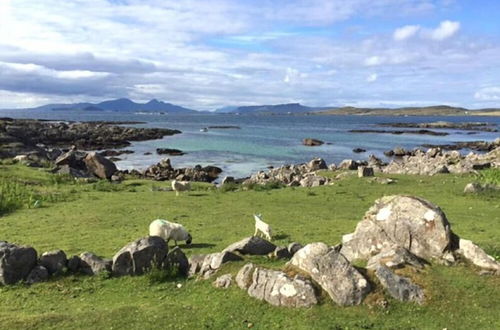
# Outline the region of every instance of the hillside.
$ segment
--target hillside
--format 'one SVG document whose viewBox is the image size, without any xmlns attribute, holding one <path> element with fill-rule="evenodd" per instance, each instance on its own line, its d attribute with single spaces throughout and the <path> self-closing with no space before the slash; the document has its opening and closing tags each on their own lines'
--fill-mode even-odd
<svg viewBox="0 0 500 330">
<path fill-rule="evenodd" d="M 216 110 L 216 113 L 228 113 L 251 114 L 293 114 L 313 112 L 324 109 L 326 108 L 317 108 L 305 106 L 299 103 L 289 103 L 285 104 L 267 105 L 245 106 L 233 106 L 221 108 Z"/>
<path fill-rule="evenodd" d="M 329 115 L 369 115 L 392 116 L 403 116 L 407 115 L 412 116 L 447 116 L 486 115 L 496 115 L 500 114 L 500 109 L 493 108 L 489 109 L 484 109 L 472 110 L 460 107 L 454 107 L 443 105 L 436 105 L 438 106 L 418 107 L 385 108 L 364 108 L 350 107 L 350 106 L 338 108 L 317 112 L 314 114 Z"/>
</svg>

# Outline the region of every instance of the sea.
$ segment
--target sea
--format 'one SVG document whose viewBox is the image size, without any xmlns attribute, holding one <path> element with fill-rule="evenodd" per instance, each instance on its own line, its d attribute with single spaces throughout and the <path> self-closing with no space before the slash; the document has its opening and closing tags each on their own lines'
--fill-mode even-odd
<svg viewBox="0 0 500 330">
<path fill-rule="evenodd" d="M 500 136 L 499 132 L 480 132 L 470 135 L 468 131 L 453 129 L 432 129 L 449 133 L 445 136 L 436 136 L 405 134 L 399 135 L 376 133 L 350 133 L 354 129 L 377 129 L 392 130 L 393 128 L 376 126 L 380 123 L 393 123 L 397 122 L 414 123 L 442 121 L 455 122 L 488 122 L 500 129 L 500 117 L 486 116 L 463 117 L 457 116 L 434 116 L 430 117 L 414 116 L 347 116 L 325 115 L 287 115 L 187 114 L 138 113 L 106 112 L 18 110 L 0 110 L 0 117 L 44 119 L 67 121 L 139 121 L 144 123 L 130 126 L 139 127 L 152 127 L 178 129 L 183 133 L 172 136 L 167 136 L 162 139 L 137 142 L 125 148 L 135 153 L 120 155 L 116 163 L 119 169 L 144 169 L 166 157 L 155 153 L 157 148 L 175 148 L 186 152 L 181 156 L 169 156 L 174 167 L 192 167 L 198 164 L 218 166 L 224 170 L 222 176 L 246 177 L 258 171 L 287 164 L 297 164 L 306 162 L 316 157 L 321 157 L 329 164 L 338 163 L 345 159 L 364 160 L 371 154 L 386 160 L 383 152 L 398 146 L 410 149 L 426 144 L 449 144 L 461 141 L 492 141 Z M 313 138 L 323 140 L 325 144 L 315 147 L 302 146 L 303 138 Z M 202 130 L 210 126 L 236 126 L 240 129 L 214 129 Z M 354 148 L 366 149 L 365 153 L 353 153 Z"/>
</svg>

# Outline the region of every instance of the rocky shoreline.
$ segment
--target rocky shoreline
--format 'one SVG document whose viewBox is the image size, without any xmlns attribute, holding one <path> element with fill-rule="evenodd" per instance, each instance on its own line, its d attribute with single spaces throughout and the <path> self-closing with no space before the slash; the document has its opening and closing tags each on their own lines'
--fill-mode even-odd
<svg viewBox="0 0 500 330">
<path fill-rule="evenodd" d="M 399 128 L 410 128 L 433 129 L 453 129 L 473 131 L 494 132 L 498 132 L 498 129 L 495 128 L 493 124 L 481 122 L 451 123 L 453 122 L 437 121 L 439 122 L 423 123 L 383 123 L 377 124 L 377 126 Z"/>
<path fill-rule="evenodd" d="M 166 136 L 182 133 L 178 130 L 154 128 L 142 128 L 121 126 L 117 124 L 132 124 L 128 122 L 111 123 L 107 122 L 78 122 L 48 121 L 24 119 L 0 118 L 0 158 L 7 158 L 32 152 L 44 153 L 51 148 L 57 148 L 68 149 L 75 145 L 78 149 L 89 150 L 97 150 L 121 148 L 129 146 L 131 141 L 142 141 L 162 138 Z"/>
</svg>

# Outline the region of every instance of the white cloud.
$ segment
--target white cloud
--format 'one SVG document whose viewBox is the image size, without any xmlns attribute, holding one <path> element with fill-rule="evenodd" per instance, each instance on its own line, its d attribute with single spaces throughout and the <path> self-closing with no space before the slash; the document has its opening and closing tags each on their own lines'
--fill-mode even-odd
<svg viewBox="0 0 500 330">
<path fill-rule="evenodd" d="M 378 56 L 373 56 L 366 58 L 364 61 L 364 65 L 369 66 L 376 66 L 380 65 L 384 63 L 384 59 L 382 57 Z"/>
<path fill-rule="evenodd" d="M 483 101 L 500 101 L 500 86 L 496 87 L 486 87 L 479 90 L 474 94 L 474 98 Z"/>
<path fill-rule="evenodd" d="M 443 40 L 448 38 L 456 34 L 460 28 L 460 22 L 445 20 L 447 21 L 442 21 L 439 26 L 435 29 L 430 31 L 430 38 L 436 40 Z"/>
<path fill-rule="evenodd" d="M 373 73 L 369 75 L 366 79 L 367 82 L 375 82 L 377 80 L 378 76 L 376 73 Z"/>
<path fill-rule="evenodd" d="M 394 41 L 395 40 L 400 41 L 405 40 L 412 37 L 413 36 L 420 30 L 420 26 L 418 25 L 407 25 L 402 27 L 395 30 L 393 34 Z"/>
</svg>

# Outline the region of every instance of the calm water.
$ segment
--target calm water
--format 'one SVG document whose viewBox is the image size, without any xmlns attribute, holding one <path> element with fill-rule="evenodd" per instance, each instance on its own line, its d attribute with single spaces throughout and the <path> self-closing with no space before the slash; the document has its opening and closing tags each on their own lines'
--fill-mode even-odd
<svg viewBox="0 0 500 330">
<path fill-rule="evenodd" d="M 226 114 L 180 115 L 152 115 L 107 112 L 78 112 L 70 113 L 50 111 L 14 111 L 0 111 L 0 116 L 7 116 L 17 118 L 29 118 L 85 121 L 94 120 L 116 121 L 121 120 L 143 121 L 148 123 L 135 126 L 142 127 L 158 127 L 178 129 L 184 133 L 158 140 L 135 142 L 128 149 L 134 150 L 135 154 L 121 155 L 122 161 L 117 162 L 118 168 L 125 169 L 137 168 L 141 169 L 157 162 L 163 157 L 155 154 L 155 149 L 160 147 L 181 149 L 188 154 L 171 158 L 174 167 L 193 166 L 197 164 L 220 166 L 224 171 L 223 175 L 246 176 L 270 166 L 279 166 L 286 163 L 303 163 L 315 157 L 322 157 L 329 163 L 337 163 L 347 158 L 366 159 L 370 153 L 384 158 L 382 152 L 397 146 L 408 148 L 414 148 L 426 143 L 441 144 L 463 141 L 485 140 L 491 141 L 498 137 L 499 133 L 480 132 L 469 136 L 466 131 L 446 130 L 450 135 L 444 136 L 404 135 L 349 133 L 350 129 L 376 129 L 375 124 L 389 122 L 432 122 L 440 120 L 455 122 L 477 121 L 488 122 L 500 126 L 500 117 L 402 117 L 342 116 L 230 115 Z M 317 138 L 329 143 L 318 147 L 306 147 L 301 144 L 302 139 L 308 137 Z M 200 132 L 201 128 L 216 125 L 236 125 L 242 129 L 211 129 L 207 132 Z M 367 153 L 355 154 L 351 150 L 358 147 L 366 149 Z M 143 154 L 152 151 L 152 156 Z"/>
</svg>

